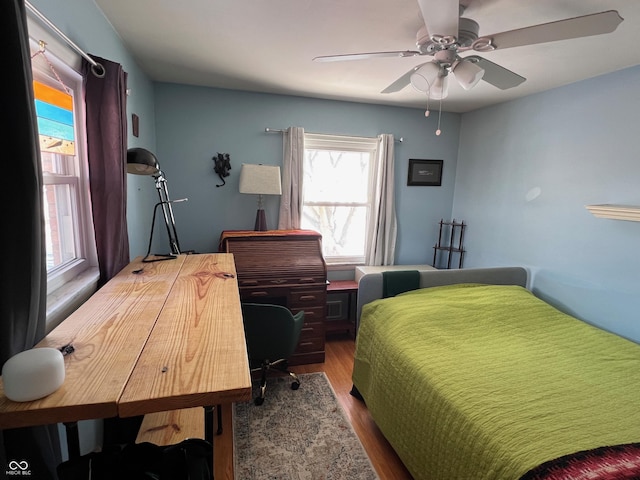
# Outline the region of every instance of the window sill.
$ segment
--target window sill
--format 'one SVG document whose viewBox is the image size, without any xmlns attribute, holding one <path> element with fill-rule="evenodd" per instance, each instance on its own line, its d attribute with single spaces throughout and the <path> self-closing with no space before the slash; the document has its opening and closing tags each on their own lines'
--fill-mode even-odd
<svg viewBox="0 0 640 480">
<path fill-rule="evenodd" d="M 99 277 L 99 271 L 97 267 L 91 267 L 84 271 L 72 280 L 47 295 L 46 330 L 46 334 L 52 330 L 81 305 L 96 291 Z"/>
<path fill-rule="evenodd" d="M 340 263 L 330 264 L 328 262 L 327 267 L 327 271 L 344 271 L 348 270 L 355 271 L 355 267 L 362 265 L 362 264 L 351 263 L 339 264 Z"/>
</svg>

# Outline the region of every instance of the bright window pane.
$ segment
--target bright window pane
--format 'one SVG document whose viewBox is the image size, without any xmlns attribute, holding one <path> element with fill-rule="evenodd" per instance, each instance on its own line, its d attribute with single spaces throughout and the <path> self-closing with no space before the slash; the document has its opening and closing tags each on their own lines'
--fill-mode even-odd
<svg viewBox="0 0 640 480">
<path fill-rule="evenodd" d="M 322 234 L 323 254 L 327 257 L 343 256 L 354 257 L 363 257 L 365 253 L 365 237 L 368 206 L 303 206 L 301 228 L 315 230 Z"/>
<path fill-rule="evenodd" d="M 69 184 L 44 185 L 45 205 L 45 229 L 47 260 L 47 272 L 76 258 L 76 245 L 74 231 L 73 209 L 75 192 Z"/>
<path fill-rule="evenodd" d="M 321 150 L 307 150 L 305 152 L 305 159 L 303 167 L 304 177 L 304 202 L 316 202 L 325 201 L 345 203 L 366 203 L 368 199 L 370 156 L 370 152 L 360 152 Z"/>
<path fill-rule="evenodd" d="M 49 152 L 41 152 L 41 160 L 43 172 L 44 174 L 63 175 L 75 175 L 75 158 L 71 156 L 51 153 Z"/>
</svg>

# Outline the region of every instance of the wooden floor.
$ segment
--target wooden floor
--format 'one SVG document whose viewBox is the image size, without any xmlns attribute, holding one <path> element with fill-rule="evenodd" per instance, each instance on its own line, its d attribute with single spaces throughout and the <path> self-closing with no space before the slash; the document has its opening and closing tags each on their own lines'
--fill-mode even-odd
<svg viewBox="0 0 640 480">
<path fill-rule="evenodd" d="M 318 364 L 295 366 L 290 369 L 298 373 L 325 372 L 343 408 L 374 466 L 381 480 L 411 480 L 412 477 L 403 465 L 392 448 L 384 438 L 372 420 L 364 404 L 349 394 L 352 386 L 351 377 L 355 344 L 354 340 L 347 335 L 336 334 L 328 338 L 325 346 L 326 352 L 325 364 Z M 216 467 L 214 478 L 218 479 L 233 480 L 231 466 L 219 460 L 229 458 L 229 453 L 232 443 L 231 411 L 224 409 L 223 414 L 224 427 L 222 435 L 215 437 L 214 455 Z"/>
</svg>

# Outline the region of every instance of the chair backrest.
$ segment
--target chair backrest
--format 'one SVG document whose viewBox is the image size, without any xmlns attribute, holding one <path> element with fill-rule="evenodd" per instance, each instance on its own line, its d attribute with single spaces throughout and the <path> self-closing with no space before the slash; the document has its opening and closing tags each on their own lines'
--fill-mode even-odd
<svg viewBox="0 0 640 480">
<path fill-rule="evenodd" d="M 294 315 L 290 310 L 283 306 L 268 304 L 242 303 L 242 309 L 243 319 L 249 357 L 252 360 L 275 360 L 290 357 L 296 349 L 304 321 L 304 312 L 300 311 Z"/>
</svg>

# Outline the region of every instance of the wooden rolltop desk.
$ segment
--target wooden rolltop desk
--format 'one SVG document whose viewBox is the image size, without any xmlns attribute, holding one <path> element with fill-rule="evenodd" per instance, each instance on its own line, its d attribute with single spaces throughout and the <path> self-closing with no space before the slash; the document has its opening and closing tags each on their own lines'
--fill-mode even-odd
<svg viewBox="0 0 640 480">
<path fill-rule="evenodd" d="M 304 309 L 305 321 L 298 348 L 288 362 L 292 365 L 324 362 L 325 352 L 325 329 L 324 324 L 326 312 L 327 271 L 325 262 L 322 254 L 321 235 L 315 231 L 305 230 L 271 230 L 267 231 L 223 231 L 220 240 L 219 251 L 234 254 L 241 302 L 272 303 L 285 306 L 295 313 Z"/>
</svg>

